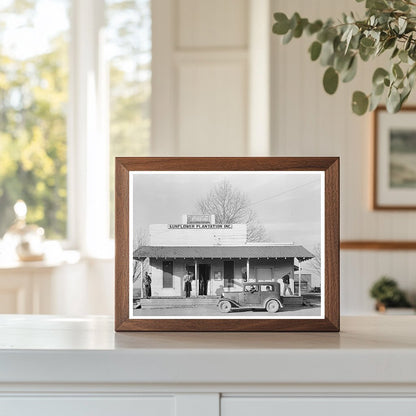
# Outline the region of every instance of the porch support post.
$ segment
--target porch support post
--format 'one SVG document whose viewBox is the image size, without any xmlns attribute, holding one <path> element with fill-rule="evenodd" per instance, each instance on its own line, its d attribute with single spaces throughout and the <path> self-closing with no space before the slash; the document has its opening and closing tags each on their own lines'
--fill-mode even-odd
<svg viewBox="0 0 416 416">
<path fill-rule="evenodd" d="M 298 258 L 298 274 L 299 286 L 298 295 L 301 296 L 301 262 Z"/>
<path fill-rule="evenodd" d="M 141 286 L 141 297 L 144 298 L 144 289 L 143 272 L 143 262 L 144 261 L 140 260 L 140 270 Z"/>
<path fill-rule="evenodd" d="M 247 277 L 247 281 L 249 281 L 250 277 L 250 263 L 249 258 L 247 258 L 246 271 Z"/>
<path fill-rule="evenodd" d="M 198 260 L 194 259 L 194 268 L 195 286 L 195 296 L 197 297 L 199 293 L 199 281 L 197 272 L 198 270 L 197 261 Z"/>
</svg>

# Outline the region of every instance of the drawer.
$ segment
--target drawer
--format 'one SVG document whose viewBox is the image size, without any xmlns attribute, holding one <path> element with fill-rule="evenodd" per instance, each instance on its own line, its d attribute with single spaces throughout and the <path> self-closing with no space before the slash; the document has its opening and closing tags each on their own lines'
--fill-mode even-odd
<svg viewBox="0 0 416 416">
<path fill-rule="evenodd" d="M 335 415 L 340 416 L 362 415 L 369 416 L 389 416 L 393 415 L 408 416 L 416 416 L 416 398 L 308 398 L 281 398 L 267 396 L 265 397 L 223 397 L 221 401 L 221 416 L 250 416 L 262 414 L 272 415 L 309 416 L 331 416 Z"/>
<path fill-rule="evenodd" d="M 171 396 L 131 397 L 98 397 L 91 396 L 87 397 L 53 396 L 27 397 L 0 397 L 0 414 L 10 416 L 20 416 L 29 414 L 32 416 L 104 416 L 162 416 L 175 416 L 175 398 Z"/>
</svg>

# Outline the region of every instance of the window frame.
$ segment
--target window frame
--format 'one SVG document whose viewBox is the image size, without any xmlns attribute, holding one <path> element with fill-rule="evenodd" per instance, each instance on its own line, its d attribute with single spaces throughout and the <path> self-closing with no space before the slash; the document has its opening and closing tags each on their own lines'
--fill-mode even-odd
<svg viewBox="0 0 416 416">
<path fill-rule="evenodd" d="M 79 250 L 84 257 L 114 259 L 114 239 L 110 235 L 110 119 L 109 115 L 110 93 L 109 65 L 106 54 L 106 0 L 71 0 L 71 21 L 69 103 L 67 130 L 68 186 L 68 215 L 66 247 Z M 151 0 L 152 21 L 153 19 L 153 0 Z M 152 73 L 153 71 L 153 44 L 152 46 Z"/>
<path fill-rule="evenodd" d="M 114 242 L 109 237 L 109 153 L 108 114 L 108 74 L 105 58 L 105 0 L 71 0 L 70 52 L 69 102 L 67 121 L 67 163 L 68 167 L 67 186 L 68 190 L 67 237 L 66 248 L 73 248 L 79 250 L 83 256 L 103 258 L 113 257 Z"/>
</svg>

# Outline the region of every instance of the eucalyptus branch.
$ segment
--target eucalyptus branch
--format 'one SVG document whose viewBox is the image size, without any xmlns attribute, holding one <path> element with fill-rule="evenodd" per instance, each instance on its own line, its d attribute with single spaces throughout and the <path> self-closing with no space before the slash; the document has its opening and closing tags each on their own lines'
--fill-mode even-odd
<svg viewBox="0 0 416 416">
<path fill-rule="evenodd" d="M 416 75 L 416 19 L 416 3 L 410 0 L 365 0 L 366 14 L 364 19 L 356 19 L 352 13 L 343 15 L 343 19 L 335 25 L 333 20 L 329 19 L 325 22 L 318 20 L 312 22 L 296 13 L 290 19 L 283 13 L 274 13 L 276 22 L 273 26 L 273 32 L 278 35 L 282 35 L 284 44 L 288 43 L 294 38 L 299 38 L 305 34 L 315 37 L 309 49 L 310 56 L 313 61 L 319 60 L 320 64 L 326 68 L 323 79 L 323 87 L 328 94 L 334 94 L 338 87 L 339 81 L 348 82 L 354 78 L 357 72 L 357 61 L 361 60 L 365 62 L 391 50 L 390 60 L 391 64 L 388 68 L 378 67 L 373 75 L 372 84 L 372 91 L 369 95 L 357 90 L 353 93 L 352 108 L 356 114 L 361 115 L 376 108 L 385 94 L 387 109 L 391 112 L 398 112 L 414 87 Z"/>
</svg>

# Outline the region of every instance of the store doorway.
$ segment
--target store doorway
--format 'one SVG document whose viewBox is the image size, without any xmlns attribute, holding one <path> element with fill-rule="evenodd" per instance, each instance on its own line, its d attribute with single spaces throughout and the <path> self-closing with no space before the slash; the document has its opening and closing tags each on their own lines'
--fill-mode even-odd
<svg viewBox="0 0 416 416">
<path fill-rule="evenodd" d="M 200 296 L 206 296 L 208 293 L 208 283 L 210 279 L 210 265 L 208 264 L 198 264 L 198 268 L 199 288 L 199 292 L 198 292 Z"/>
<path fill-rule="evenodd" d="M 229 288 L 234 286 L 234 261 L 224 261 L 224 286 L 225 288 Z"/>
</svg>

